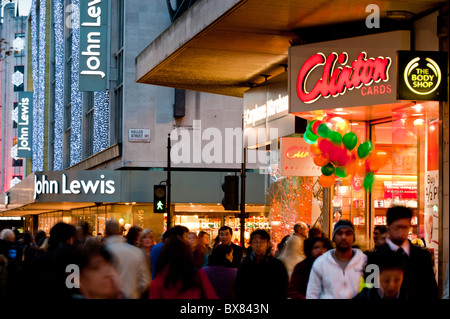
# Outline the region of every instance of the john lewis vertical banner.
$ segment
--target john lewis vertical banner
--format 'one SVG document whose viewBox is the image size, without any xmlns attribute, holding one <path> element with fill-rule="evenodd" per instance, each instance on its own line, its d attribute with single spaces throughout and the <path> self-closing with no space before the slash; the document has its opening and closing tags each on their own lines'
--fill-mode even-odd
<svg viewBox="0 0 450 319">
<path fill-rule="evenodd" d="M 79 73 L 79 91 L 84 92 L 88 91 L 92 92 L 105 91 L 108 89 L 108 67 L 107 63 L 108 45 L 108 12 L 109 0 L 80 0 L 80 50 Z"/>
<path fill-rule="evenodd" d="M 19 92 L 18 95 L 19 100 L 18 105 L 18 122 L 17 126 L 18 128 L 18 158 L 32 158 L 32 141 L 33 107 L 33 92 Z"/>
</svg>

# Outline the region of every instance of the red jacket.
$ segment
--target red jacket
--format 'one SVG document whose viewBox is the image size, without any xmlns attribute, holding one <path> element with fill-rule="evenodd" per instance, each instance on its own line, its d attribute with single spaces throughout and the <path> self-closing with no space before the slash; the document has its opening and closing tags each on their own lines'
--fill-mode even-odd
<svg viewBox="0 0 450 319">
<path fill-rule="evenodd" d="M 214 289 L 209 280 L 206 274 L 200 269 L 196 272 L 196 276 L 202 287 L 193 287 L 181 293 L 180 291 L 181 287 L 181 282 L 178 282 L 176 286 L 168 288 L 164 287 L 164 281 L 166 277 L 168 270 L 168 266 L 155 276 L 150 285 L 150 291 L 149 298 L 152 299 L 218 299 Z"/>
</svg>

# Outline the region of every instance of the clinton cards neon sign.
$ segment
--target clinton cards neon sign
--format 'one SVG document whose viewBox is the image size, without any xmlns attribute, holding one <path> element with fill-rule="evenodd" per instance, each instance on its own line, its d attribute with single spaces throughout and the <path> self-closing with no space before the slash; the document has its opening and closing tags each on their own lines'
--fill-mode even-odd
<svg viewBox="0 0 450 319">
<path fill-rule="evenodd" d="M 334 97 L 345 94 L 346 90 L 359 89 L 364 85 L 369 87 L 373 82 L 377 83 L 381 81 L 387 82 L 389 79 L 389 68 L 391 65 L 391 58 L 387 57 L 367 58 L 367 53 L 363 52 L 359 53 L 357 59 L 351 63 L 351 66 L 346 65 L 348 60 L 348 54 L 344 52 L 340 54 L 333 52 L 326 57 L 323 53 L 317 53 L 306 60 L 299 72 L 296 86 L 297 94 L 300 100 L 305 103 L 313 103 L 321 97 L 327 98 Z M 313 71 L 317 68 L 323 66 L 322 77 L 315 83 L 313 88 L 309 92 L 307 89 L 308 80 Z M 390 85 L 380 87 L 380 91 L 374 94 L 379 94 L 390 93 L 391 89 Z M 362 96 L 370 93 L 361 91 Z M 337 61 L 342 66 L 335 67 Z M 382 87 L 385 92 L 381 92 Z"/>
</svg>

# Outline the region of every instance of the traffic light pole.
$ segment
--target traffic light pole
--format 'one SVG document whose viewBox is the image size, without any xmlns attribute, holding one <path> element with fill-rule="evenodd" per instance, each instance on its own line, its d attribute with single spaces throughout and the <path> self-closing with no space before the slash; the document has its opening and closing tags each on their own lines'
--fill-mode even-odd
<svg viewBox="0 0 450 319">
<path fill-rule="evenodd" d="M 167 228 L 168 230 L 171 226 L 171 214 L 170 210 L 171 206 L 171 159 L 170 155 L 171 151 L 171 145 L 170 134 L 169 132 L 167 143 L 168 143 L 167 150 L 168 150 L 167 157 L 167 207 Z"/>
<path fill-rule="evenodd" d="M 246 176 L 245 172 L 246 168 L 246 153 L 247 151 L 245 147 L 243 150 L 243 162 L 241 166 L 241 201 L 240 208 L 241 212 L 240 219 L 240 229 L 241 247 L 245 248 L 245 182 Z"/>
</svg>

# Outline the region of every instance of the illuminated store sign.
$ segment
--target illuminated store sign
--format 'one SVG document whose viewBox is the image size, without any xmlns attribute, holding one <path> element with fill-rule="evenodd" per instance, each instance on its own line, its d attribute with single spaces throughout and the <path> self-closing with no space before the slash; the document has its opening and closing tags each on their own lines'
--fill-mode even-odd
<svg viewBox="0 0 450 319">
<path fill-rule="evenodd" d="M 309 144 L 306 143 L 303 138 L 291 137 L 283 137 L 281 140 L 281 150 L 282 154 L 281 159 L 281 176 L 321 176 L 321 168 L 313 163 L 313 158 L 314 154 L 310 152 Z"/>
<path fill-rule="evenodd" d="M 118 202 L 122 199 L 128 202 L 130 198 L 122 198 L 123 190 L 135 191 L 130 185 L 130 176 L 125 173 L 107 170 L 98 170 L 94 171 L 52 171 L 36 172 L 29 183 L 35 202 Z"/>
<path fill-rule="evenodd" d="M 348 53 L 344 52 L 340 54 L 333 52 L 326 57 L 323 53 L 317 53 L 310 57 L 302 66 L 299 72 L 296 86 L 299 99 L 305 103 L 312 103 L 316 101 L 321 97 L 327 98 L 345 94 L 347 89 L 351 90 L 355 88 L 360 89 L 363 85 L 367 86 L 382 81 L 387 82 L 389 79 L 389 68 L 391 64 L 391 58 L 387 57 L 367 58 L 367 53 L 363 52 L 359 53 L 357 59 L 351 63 L 351 66 L 347 66 L 348 57 Z M 311 73 L 321 65 L 322 74 L 321 78 L 316 81 L 311 91 L 307 91 L 307 81 Z M 337 61 L 341 66 L 334 69 Z M 385 91 L 390 91 L 390 84 Z"/>
<path fill-rule="evenodd" d="M 400 100 L 433 100 L 437 101 L 446 100 L 446 91 L 447 87 L 446 83 L 447 57 L 446 52 L 426 51 L 397 51 L 398 65 L 398 87 L 397 98 Z"/>
<path fill-rule="evenodd" d="M 297 113 L 346 107 L 393 104 L 399 102 L 396 98 L 397 86 L 397 63 L 396 54 L 398 50 L 410 50 L 410 32 L 402 30 L 377 34 L 295 46 L 289 47 L 288 62 L 288 74 L 289 113 Z"/>
<path fill-rule="evenodd" d="M 38 195 L 43 194 L 94 194 L 98 193 L 103 194 L 115 194 L 114 180 L 105 180 L 105 175 L 100 175 L 100 178 L 95 180 L 79 180 L 75 179 L 69 182 L 66 174 L 61 174 L 61 181 L 48 179 L 47 175 L 42 175 L 40 178 L 35 174 L 34 191 L 34 199 L 36 199 Z"/>
<path fill-rule="evenodd" d="M 20 158 L 32 158 L 32 139 L 33 107 L 33 92 L 19 92 L 18 113 L 18 134 L 17 157 Z"/>
<path fill-rule="evenodd" d="M 256 122 L 282 114 L 285 114 L 288 109 L 288 95 L 283 96 L 279 95 L 277 99 L 274 100 L 270 99 L 265 103 L 261 105 L 255 105 L 254 108 L 245 110 L 244 113 L 244 126 L 251 125 L 255 125 Z"/>
<path fill-rule="evenodd" d="M 80 0 L 80 48 L 79 91 L 105 91 L 108 87 L 107 71 L 108 67 L 107 62 L 108 48 L 107 37 L 108 5 L 108 0 Z"/>
<path fill-rule="evenodd" d="M 283 73 L 270 79 L 259 86 L 250 89 L 244 93 L 244 128 L 253 128 L 258 126 L 267 122 L 273 121 L 288 115 L 289 107 L 289 98 L 287 90 L 287 72 Z"/>
</svg>

